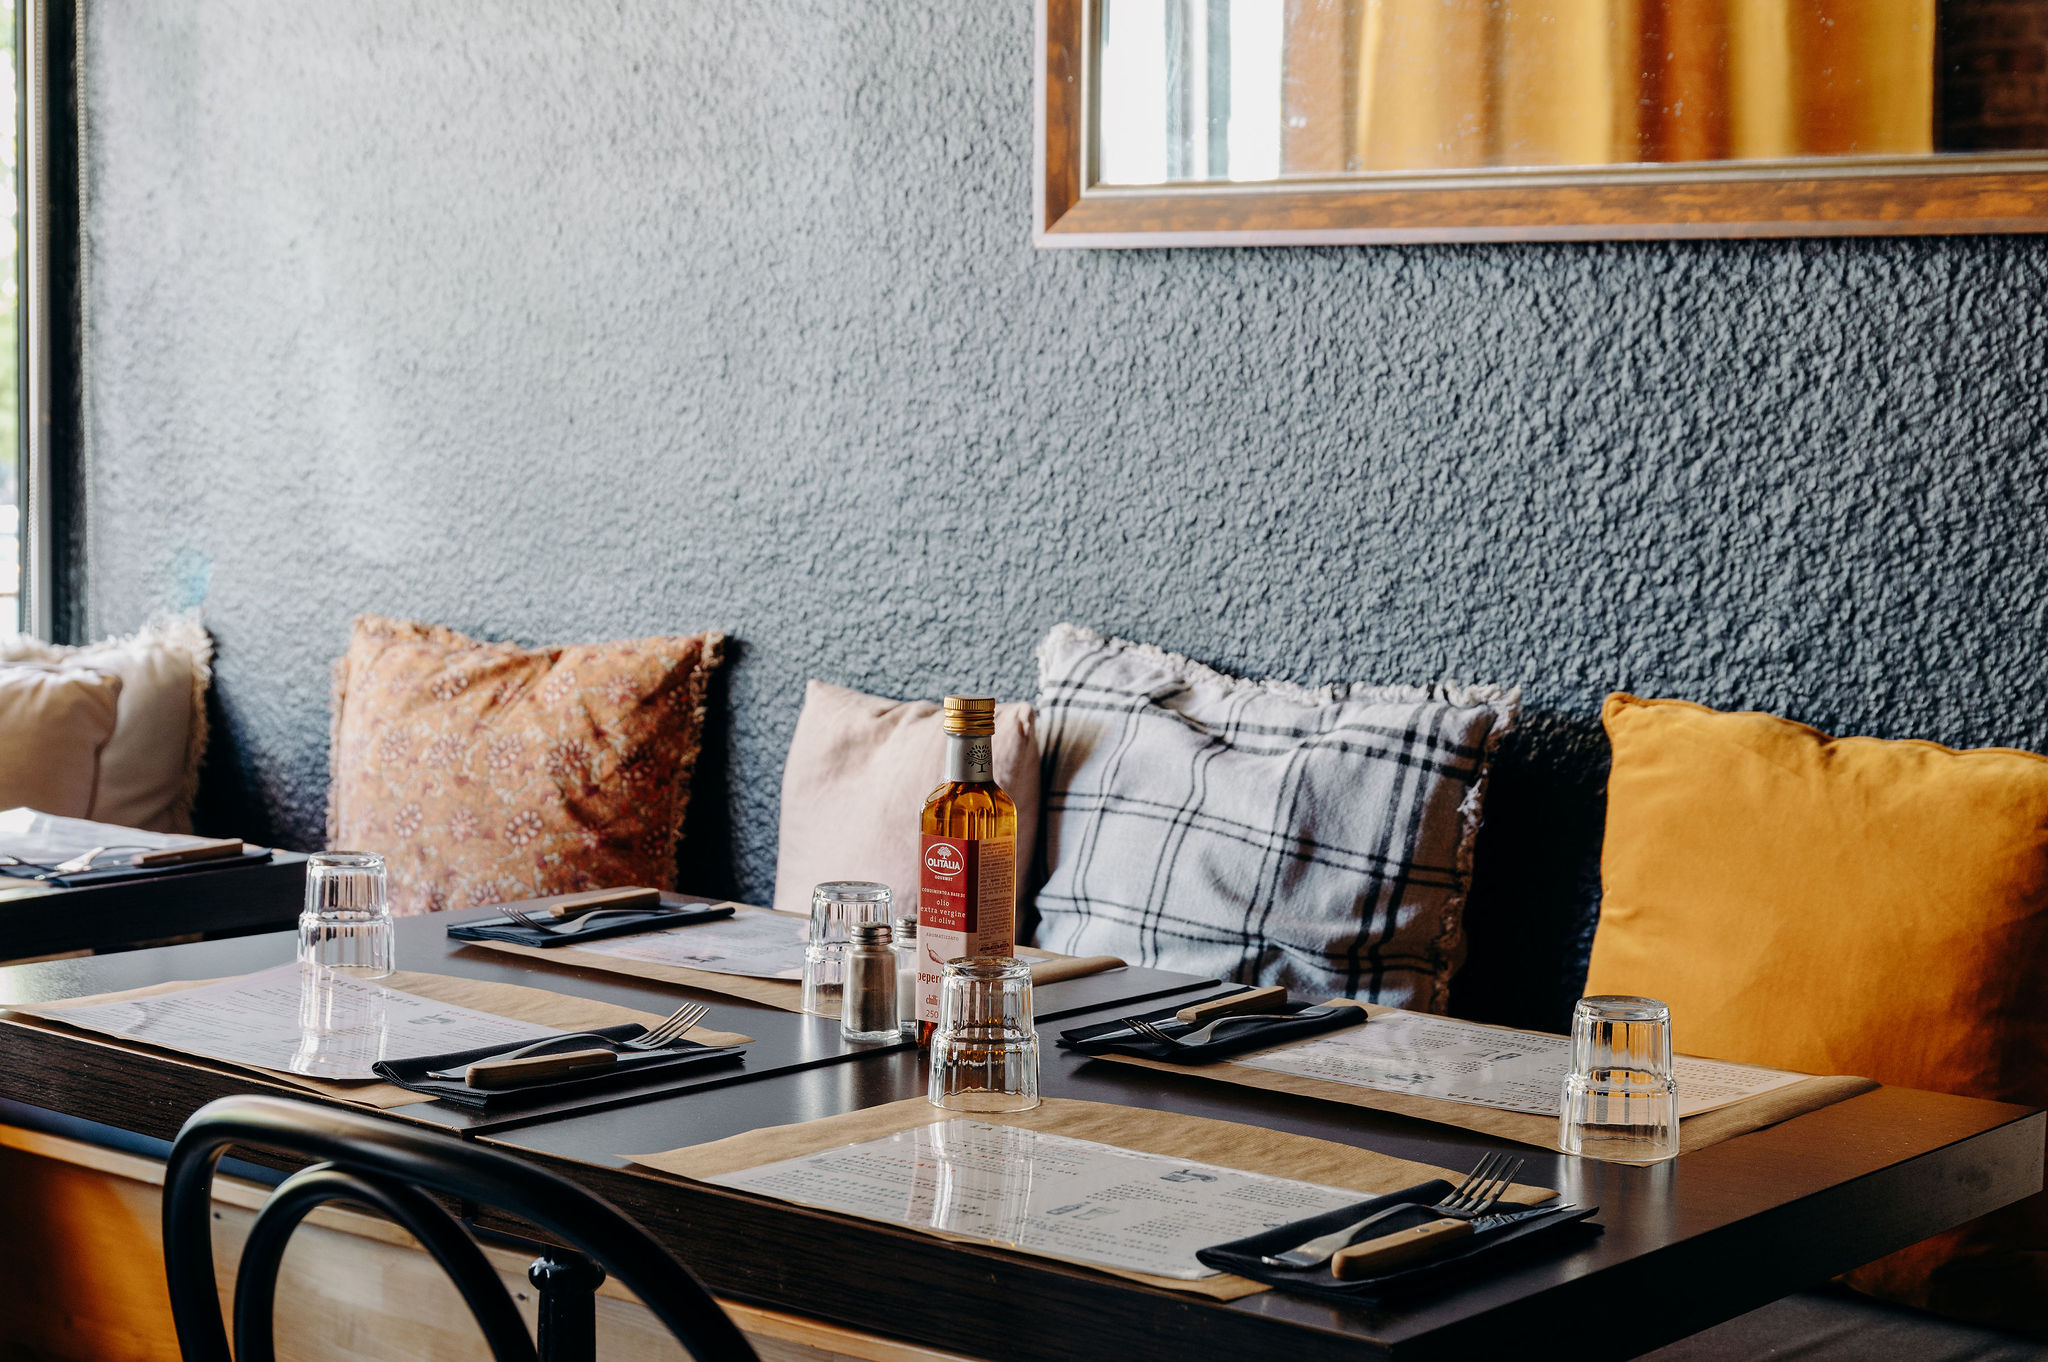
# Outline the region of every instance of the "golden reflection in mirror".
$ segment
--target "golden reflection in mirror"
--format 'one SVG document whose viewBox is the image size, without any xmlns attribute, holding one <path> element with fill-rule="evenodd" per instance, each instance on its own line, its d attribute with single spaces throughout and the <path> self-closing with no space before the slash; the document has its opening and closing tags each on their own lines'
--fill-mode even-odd
<svg viewBox="0 0 2048 1362">
<path fill-rule="evenodd" d="M 2048 148 L 2048 0 L 1097 0 L 1095 182 L 1107 185 L 1343 178 L 1352 175 L 1730 161 L 1913 157 Z"/>
</svg>

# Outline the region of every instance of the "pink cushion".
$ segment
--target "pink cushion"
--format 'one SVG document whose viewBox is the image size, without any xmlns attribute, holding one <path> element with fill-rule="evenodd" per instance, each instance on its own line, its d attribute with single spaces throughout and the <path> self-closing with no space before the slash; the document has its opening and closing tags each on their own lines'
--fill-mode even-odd
<svg viewBox="0 0 2048 1362">
<path fill-rule="evenodd" d="M 102 754 L 114 733 L 122 684 L 119 677 L 85 669 L 31 664 L 0 665 L 0 808 L 26 806 L 53 815 L 82 818 L 93 816 Z"/>
<path fill-rule="evenodd" d="M 899 913 L 913 903 L 918 880 L 919 816 L 927 796 L 943 780 L 945 743 L 940 705 L 929 701 L 894 701 L 813 680 L 809 682 L 783 775 L 775 908 L 807 913 L 813 886 L 831 880 L 872 880 L 891 886 Z M 997 706 L 994 751 L 997 780 L 1016 802 L 1019 814 L 1018 866 L 1028 868 L 1035 845 L 1038 806 L 1039 764 L 1033 707 L 1021 702 Z"/>
</svg>

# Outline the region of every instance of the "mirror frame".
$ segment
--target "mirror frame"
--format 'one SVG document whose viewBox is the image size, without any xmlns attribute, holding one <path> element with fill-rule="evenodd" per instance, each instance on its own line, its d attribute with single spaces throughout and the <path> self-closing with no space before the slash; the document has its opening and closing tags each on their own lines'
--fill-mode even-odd
<svg viewBox="0 0 2048 1362">
<path fill-rule="evenodd" d="M 1984 154 L 1945 162 L 1928 157 L 1882 157 L 1391 174 L 1281 183 L 1102 186 L 1093 174 L 1095 71 L 1100 0 L 1038 0 L 1034 240 L 1037 247 L 1139 247 L 1897 235 L 2048 232 L 2048 151 Z"/>
</svg>

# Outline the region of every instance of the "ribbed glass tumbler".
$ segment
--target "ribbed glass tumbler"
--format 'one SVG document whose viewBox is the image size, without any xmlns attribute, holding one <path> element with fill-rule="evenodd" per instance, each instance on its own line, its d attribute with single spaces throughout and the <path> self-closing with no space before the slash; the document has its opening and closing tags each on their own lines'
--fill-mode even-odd
<svg viewBox="0 0 2048 1362">
<path fill-rule="evenodd" d="M 1595 996 L 1583 998 L 1575 1005 L 1571 1036 L 1571 1069 L 1563 1084 L 1559 1145 L 1564 1153 L 1623 1163 L 1646 1164 L 1674 1157 L 1679 1151 L 1679 1120 L 1668 1005 L 1654 999 L 1630 996 Z"/>
<path fill-rule="evenodd" d="M 947 962 L 941 981 L 938 1019 L 932 1040 L 928 1097 L 933 1106 L 961 1112 L 999 1112 L 1025 1110 L 1039 1105 L 1039 1046 L 1034 1024 L 1029 962 L 1011 957 L 967 957 Z"/>
<path fill-rule="evenodd" d="M 393 923 L 389 913 L 386 862 L 382 855 L 360 852 L 322 852 L 307 858 L 304 905 L 299 921 L 298 960 L 355 979 L 377 979 L 391 974 L 395 968 Z"/>
<path fill-rule="evenodd" d="M 810 924 L 805 948 L 800 1005 L 805 1012 L 837 1019 L 841 1016 L 847 953 L 852 926 L 864 923 L 890 924 L 894 915 L 891 887 L 877 882 L 838 881 L 818 884 L 813 889 Z"/>
</svg>

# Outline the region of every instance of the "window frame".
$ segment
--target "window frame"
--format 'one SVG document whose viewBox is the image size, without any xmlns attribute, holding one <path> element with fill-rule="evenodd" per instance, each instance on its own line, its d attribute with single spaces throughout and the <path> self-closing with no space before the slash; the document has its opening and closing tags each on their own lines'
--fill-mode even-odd
<svg viewBox="0 0 2048 1362">
<path fill-rule="evenodd" d="M 80 107 L 77 53 L 80 10 L 77 0 L 17 0 L 15 23 L 17 166 L 17 277 L 18 473 L 21 630 L 59 643 L 81 638 L 85 474 L 82 432 L 82 254 L 80 246 Z"/>
</svg>

